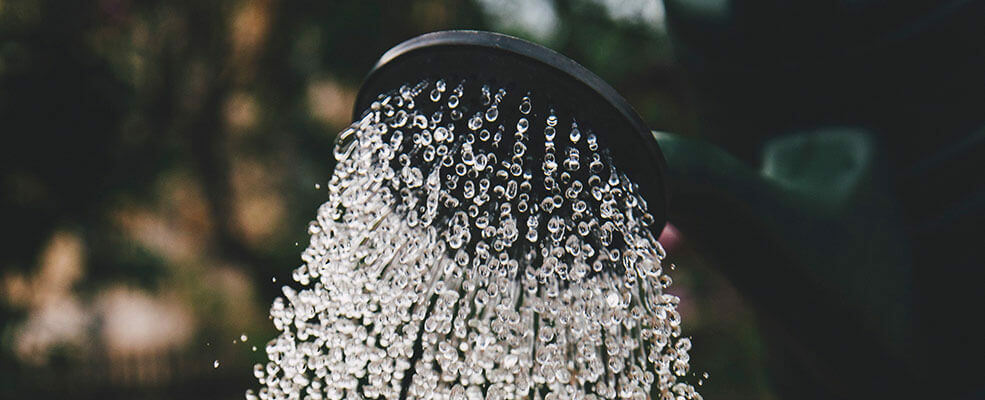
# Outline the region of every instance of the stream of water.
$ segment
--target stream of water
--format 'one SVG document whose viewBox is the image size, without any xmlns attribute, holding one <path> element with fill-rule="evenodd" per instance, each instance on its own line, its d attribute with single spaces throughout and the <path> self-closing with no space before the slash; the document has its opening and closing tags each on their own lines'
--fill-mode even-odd
<svg viewBox="0 0 985 400">
<path fill-rule="evenodd" d="M 310 241 L 291 283 L 274 303 L 269 315 L 280 334 L 266 346 L 269 362 L 254 369 L 261 388 L 247 392 L 247 399 L 534 399 L 701 399 L 688 382 L 691 341 L 682 336 L 677 297 L 664 292 L 672 281 L 660 265 L 666 254 L 648 226 L 654 222 L 634 183 L 614 167 L 611 154 L 589 127 L 582 127 L 564 110 L 552 110 L 529 93 L 511 93 L 488 84 L 474 90 L 441 80 L 408 85 L 381 95 L 364 116 L 340 134 L 334 155 L 338 163 L 328 184 L 329 198 L 309 225 Z"/>
</svg>

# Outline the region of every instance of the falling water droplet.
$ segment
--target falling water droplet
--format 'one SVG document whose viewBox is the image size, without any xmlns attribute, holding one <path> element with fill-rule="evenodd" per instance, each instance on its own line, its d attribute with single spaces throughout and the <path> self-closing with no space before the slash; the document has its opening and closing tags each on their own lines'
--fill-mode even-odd
<svg viewBox="0 0 985 400">
<path fill-rule="evenodd" d="M 581 131 L 577 128 L 577 124 L 573 124 L 572 127 L 571 131 L 569 135 L 569 138 L 572 143 L 576 143 L 580 140 L 581 136 Z"/>
<path fill-rule="evenodd" d="M 529 122 L 526 118 L 522 118 L 517 121 L 516 127 L 517 131 L 521 133 L 525 132 L 528 128 L 529 124 Z"/>
<path fill-rule="evenodd" d="M 469 129 L 475 131 L 481 128 L 483 122 L 481 113 L 477 113 L 469 120 L 468 125 Z"/>
<path fill-rule="evenodd" d="M 526 115 L 530 113 L 532 107 L 531 105 L 530 98 L 525 96 L 522 100 L 520 106 L 519 105 L 519 110 L 522 114 Z"/>
<path fill-rule="evenodd" d="M 498 117 L 499 114 L 498 107 L 494 105 L 494 106 L 490 107 L 485 113 L 485 117 L 486 121 L 491 122 L 495 122 Z"/>
<path fill-rule="evenodd" d="M 347 158 L 356 146 L 357 140 L 356 129 L 351 127 L 339 134 L 334 149 L 334 156 L 337 161 L 342 161 Z"/>
<path fill-rule="evenodd" d="M 609 306 L 611 307 L 615 307 L 619 304 L 620 300 L 618 294 L 613 292 L 608 295 L 607 294 L 606 300 Z"/>
</svg>

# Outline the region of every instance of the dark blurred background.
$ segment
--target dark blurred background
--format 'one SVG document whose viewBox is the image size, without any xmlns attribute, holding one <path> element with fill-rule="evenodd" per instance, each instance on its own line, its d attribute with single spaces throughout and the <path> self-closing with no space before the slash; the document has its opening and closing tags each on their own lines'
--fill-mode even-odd
<svg viewBox="0 0 985 400">
<path fill-rule="evenodd" d="M 733 60 L 742 70 L 773 74 L 755 63 L 756 55 L 787 47 L 780 70 L 797 69 L 806 56 L 782 41 L 739 51 L 721 25 L 679 24 L 684 46 L 670 44 L 664 6 L 659 0 L 550 0 L 284 1 L 267 0 L 165 1 L 96 0 L 92 1 L 0 0 L 0 238 L 0 398 L 242 398 L 244 391 L 256 385 L 251 366 L 266 359 L 263 347 L 275 334 L 266 311 L 299 262 L 308 222 L 328 195 L 325 186 L 334 166 L 332 150 L 335 134 L 350 123 L 351 107 L 361 79 L 387 48 L 421 33 L 446 29 L 483 29 L 513 34 L 551 47 L 585 65 L 621 92 L 654 129 L 721 143 L 743 160 L 755 164 L 759 146 L 771 135 L 811 123 L 811 103 L 793 114 L 784 109 L 786 82 L 762 84 L 760 75 L 727 76 Z M 768 365 L 769 350 L 758 316 L 712 261 L 699 253 L 671 227 L 663 237 L 675 267 L 672 292 L 680 296 L 686 336 L 693 337 L 692 376 L 707 399 L 775 399 L 775 379 L 783 366 Z M 739 27 L 750 36 L 777 39 L 813 28 L 793 19 L 786 23 Z M 708 0 L 677 7 L 681 20 L 715 21 L 727 1 Z M 723 97 L 740 103 L 744 93 L 760 95 L 773 93 L 773 103 L 746 103 L 747 108 L 716 110 L 707 98 Z M 722 52 L 709 55 L 692 51 L 708 41 L 724 43 Z M 980 121 L 943 117 L 956 130 L 975 128 Z M 808 38 L 820 43 L 849 43 L 853 36 Z M 833 91 L 829 81 L 811 80 L 811 91 Z M 732 123 L 745 126 L 741 135 L 728 131 Z M 845 110 L 857 109 L 851 97 L 842 104 Z M 708 69 L 683 68 L 681 59 Z M 702 106 L 713 119 L 698 118 Z M 832 16 L 818 9 L 819 22 Z M 864 13 L 863 2 L 848 2 Z M 725 84 L 707 76 L 727 77 Z M 769 115 L 763 107 L 783 110 Z"/>
<path fill-rule="evenodd" d="M 3 132 L 0 202 L 3 244 L 0 262 L 0 398 L 241 398 L 246 388 L 256 387 L 251 366 L 265 360 L 264 345 L 275 334 L 266 314 L 281 285 L 287 283 L 307 240 L 306 225 L 328 196 L 324 187 L 333 168 L 333 139 L 349 123 L 354 95 L 364 75 L 387 48 L 418 34 L 435 30 L 468 28 L 500 31 L 545 44 L 579 61 L 619 89 L 655 129 L 689 133 L 696 124 L 684 78 L 670 51 L 661 3 L 653 0 L 613 1 L 438 0 L 405 2 L 345 1 L 44 1 L 0 0 L 0 128 Z M 701 389 L 707 398 L 770 398 L 770 385 L 762 366 L 763 345 L 752 314 L 733 289 L 692 251 L 672 249 L 676 293 L 681 295 L 687 336 L 693 336 L 695 374 L 711 374 Z"/>
</svg>

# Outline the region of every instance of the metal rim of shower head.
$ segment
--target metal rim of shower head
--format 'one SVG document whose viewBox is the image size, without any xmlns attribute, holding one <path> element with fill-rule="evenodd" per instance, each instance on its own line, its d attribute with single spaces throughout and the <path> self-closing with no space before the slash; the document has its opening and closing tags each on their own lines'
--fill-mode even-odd
<svg viewBox="0 0 985 400">
<path fill-rule="evenodd" d="M 378 95 L 406 84 L 412 85 L 424 78 L 436 79 L 451 76 L 495 83 L 521 90 L 528 90 L 549 103 L 565 110 L 591 110 L 579 116 L 579 124 L 585 123 L 594 128 L 601 146 L 610 149 L 615 166 L 636 183 L 654 218 L 651 228 L 654 235 L 659 236 L 667 220 L 668 195 L 665 170 L 665 159 L 655 139 L 638 114 L 617 91 L 588 69 L 549 48 L 507 35 L 490 32 L 467 30 L 454 30 L 427 33 L 402 42 L 384 53 L 365 78 L 356 97 L 353 119 L 357 121 Z"/>
</svg>

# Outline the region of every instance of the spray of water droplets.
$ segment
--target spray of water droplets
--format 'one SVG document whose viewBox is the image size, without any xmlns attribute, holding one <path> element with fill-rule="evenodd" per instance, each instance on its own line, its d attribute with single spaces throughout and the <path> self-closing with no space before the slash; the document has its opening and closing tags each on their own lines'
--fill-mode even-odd
<svg viewBox="0 0 985 400">
<path fill-rule="evenodd" d="M 591 130 L 545 104 L 535 111 L 533 94 L 510 99 L 505 90 L 486 87 L 470 92 L 442 81 L 426 81 L 381 95 L 363 117 L 340 134 L 334 154 L 339 163 L 328 185 L 329 197 L 309 226 L 310 242 L 293 277 L 297 285 L 283 287 L 284 296 L 275 300 L 270 315 L 280 335 L 265 346 L 270 362 L 254 367 L 261 389 L 247 391 L 247 399 L 545 399 L 700 399 L 693 386 L 680 379 L 688 373 L 690 340 L 682 337 L 677 298 L 662 291 L 672 282 L 660 266 L 665 253 L 648 227 L 653 221 L 634 183 L 615 169 L 610 154 Z"/>
</svg>

